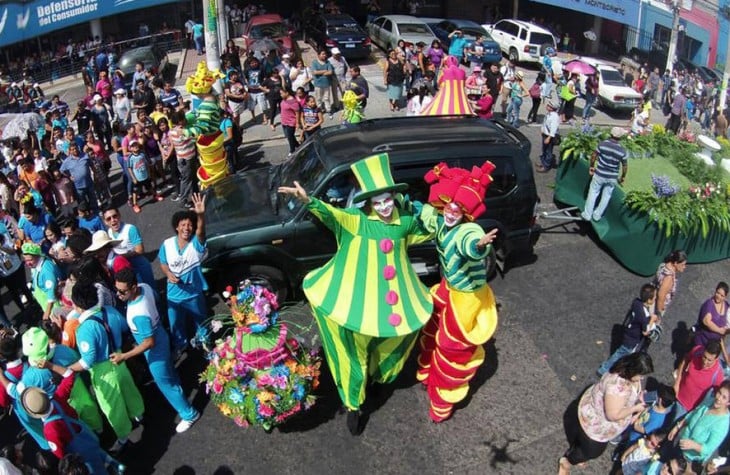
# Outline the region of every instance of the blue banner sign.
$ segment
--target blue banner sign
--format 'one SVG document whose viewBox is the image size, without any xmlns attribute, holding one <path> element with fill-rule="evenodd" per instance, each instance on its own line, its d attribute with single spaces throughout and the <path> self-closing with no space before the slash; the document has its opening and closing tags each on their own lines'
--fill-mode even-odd
<svg viewBox="0 0 730 475">
<path fill-rule="evenodd" d="M 574 10 L 583 13 L 604 18 L 623 24 L 635 26 L 638 20 L 640 5 L 640 0 L 533 0 L 538 2 L 548 4 L 552 6 Z"/>
<path fill-rule="evenodd" d="M 55 1 L 39 0 L 23 3 L 19 0 L 15 3 L 0 3 L 0 47 L 40 36 L 50 32 L 99 18 L 114 15 L 128 11 L 174 2 L 179 0 L 59 0 Z"/>
</svg>

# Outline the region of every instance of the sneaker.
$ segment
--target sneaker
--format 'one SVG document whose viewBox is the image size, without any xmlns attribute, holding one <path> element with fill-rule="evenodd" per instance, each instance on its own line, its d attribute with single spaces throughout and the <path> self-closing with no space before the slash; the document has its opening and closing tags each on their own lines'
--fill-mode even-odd
<svg viewBox="0 0 730 475">
<path fill-rule="evenodd" d="M 175 188 L 175 185 L 170 183 L 169 183 L 165 186 L 165 190 L 166 188 L 167 190 Z"/>
<path fill-rule="evenodd" d="M 154 200 L 158 202 L 160 202 L 164 200 L 164 197 L 158 194 L 154 196 Z"/>
<path fill-rule="evenodd" d="M 171 201 L 175 202 L 179 202 L 181 200 L 181 196 L 177 195 L 178 194 L 173 194 L 171 200 Z"/>
<path fill-rule="evenodd" d="M 141 213 L 142 210 L 141 209 L 138 205 L 133 205 L 133 207 L 132 208 L 135 213 Z"/>
<path fill-rule="evenodd" d="M 330 112 L 328 116 L 329 120 L 333 120 L 334 119 L 334 115 L 331 113 Z"/>
<path fill-rule="evenodd" d="M 179 423 L 177 424 L 176 429 L 175 429 L 177 433 L 182 433 L 186 431 L 192 427 L 199 419 L 200 417 L 200 413 L 196 413 L 196 416 L 191 420 L 183 420 Z"/>
<path fill-rule="evenodd" d="M 126 439 L 122 441 L 118 438 L 109 450 L 110 453 L 120 453 L 127 445 L 129 441 L 130 440 Z"/>
</svg>

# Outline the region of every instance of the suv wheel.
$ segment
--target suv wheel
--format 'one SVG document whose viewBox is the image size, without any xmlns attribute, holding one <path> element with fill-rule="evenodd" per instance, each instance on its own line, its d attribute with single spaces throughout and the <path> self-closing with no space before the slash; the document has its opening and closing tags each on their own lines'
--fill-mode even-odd
<svg viewBox="0 0 730 475">
<path fill-rule="evenodd" d="M 516 48 L 512 47 L 509 51 L 508 58 L 511 61 L 516 65 L 519 61 L 519 54 Z"/>
<path fill-rule="evenodd" d="M 240 277 L 240 281 L 249 280 L 252 284 L 261 286 L 266 288 L 277 295 L 278 302 L 281 303 L 285 302 L 289 295 L 288 283 L 283 273 L 277 268 L 266 266 L 253 265 L 249 267 L 247 271 Z"/>
</svg>

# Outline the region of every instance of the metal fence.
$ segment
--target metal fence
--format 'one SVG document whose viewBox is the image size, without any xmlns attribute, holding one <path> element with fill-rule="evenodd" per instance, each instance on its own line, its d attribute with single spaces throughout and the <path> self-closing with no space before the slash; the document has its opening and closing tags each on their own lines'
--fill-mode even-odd
<svg viewBox="0 0 730 475">
<path fill-rule="evenodd" d="M 22 69 L 7 71 L 7 75 L 14 80 L 22 80 L 24 71 L 30 75 L 34 81 L 39 83 L 56 81 L 64 77 L 79 74 L 86 63 L 87 59 L 75 53 L 71 55 L 55 58 Z M 186 39 L 184 33 L 177 31 L 162 33 L 129 39 L 102 46 L 108 51 L 113 51 L 119 58 L 124 52 L 136 47 L 154 44 L 160 47 L 162 51 L 169 52 L 179 51 L 185 47 Z M 97 50 L 88 52 L 88 54 L 96 54 Z"/>
</svg>

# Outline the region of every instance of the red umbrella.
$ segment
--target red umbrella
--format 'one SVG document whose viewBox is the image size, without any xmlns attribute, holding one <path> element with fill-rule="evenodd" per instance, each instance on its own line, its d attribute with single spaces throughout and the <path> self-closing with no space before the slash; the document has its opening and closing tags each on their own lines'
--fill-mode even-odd
<svg viewBox="0 0 730 475">
<path fill-rule="evenodd" d="M 572 73 L 576 73 L 580 74 L 589 75 L 596 74 L 596 69 L 592 66 L 580 60 L 572 60 L 562 65 L 564 70 L 566 70 Z"/>
</svg>

